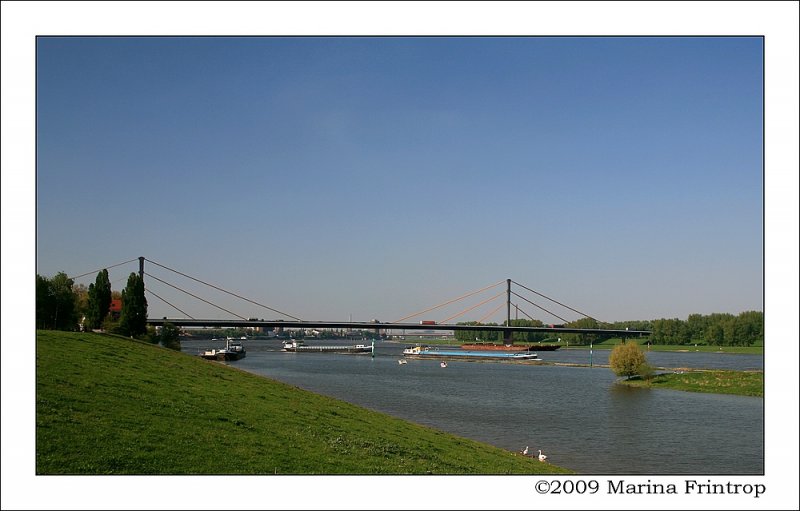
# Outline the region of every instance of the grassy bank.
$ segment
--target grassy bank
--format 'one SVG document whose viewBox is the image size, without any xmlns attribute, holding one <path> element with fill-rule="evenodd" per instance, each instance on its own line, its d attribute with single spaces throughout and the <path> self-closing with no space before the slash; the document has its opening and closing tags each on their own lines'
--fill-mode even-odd
<svg viewBox="0 0 800 511">
<path fill-rule="evenodd" d="M 758 354 L 763 355 L 764 351 L 764 346 L 722 346 L 696 345 L 657 345 L 655 344 L 648 346 L 646 342 L 635 340 L 645 352 L 650 351 L 679 352 L 687 352 L 722 353 L 745 354 Z M 619 344 L 622 340 L 612 339 L 598 344 L 594 344 L 592 348 L 598 350 L 609 350 L 613 349 L 615 345 Z M 589 349 L 589 346 L 571 346 L 567 349 Z"/>
<path fill-rule="evenodd" d="M 624 380 L 619 383 L 633 386 L 655 388 L 663 388 L 686 391 L 716 393 L 763 397 L 764 381 L 764 373 L 759 371 L 687 371 L 685 372 L 661 374 L 649 380 L 637 379 Z"/>
<path fill-rule="evenodd" d="M 100 334 L 41 331 L 37 333 L 36 408 L 36 474 L 508 474 L 571 473 L 567 470 L 494 447 L 401 420 L 197 357 L 118 337 Z"/>
</svg>

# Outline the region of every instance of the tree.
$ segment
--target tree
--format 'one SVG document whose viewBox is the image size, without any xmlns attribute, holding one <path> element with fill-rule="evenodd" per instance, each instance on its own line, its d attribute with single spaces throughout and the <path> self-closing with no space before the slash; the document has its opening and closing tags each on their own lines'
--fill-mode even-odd
<svg viewBox="0 0 800 511">
<path fill-rule="evenodd" d="M 50 280 L 37 274 L 36 277 L 36 325 L 37 329 L 46 329 L 52 326 L 52 312 L 55 307 L 55 302 L 51 290 Z"/>
<path fill-rule="evenodd" d="M 37 315 L 36 322 L 37 328 L 63 330 L 75 330 L 78 325 L 76 302 L 76 295 L 73 290 L 74 282 L 64 272 L 60 272 L 51 279 L 37 275 L 36 291 L 37 295 L 36 311 Z"/>
<path fill-rule="evenodd" d="M 125 335 L 132 337 L 140 337 L 147 333 L 147 301 L 144 294 L 145 289 L 143 279 L 134 273 L 130 273 L 126 287 L 122 293 L 122 309 L 120 319 L 120 331 Z"/>
<path fill-rule="evenodd" d="M 180 351 L 181 347 L 179 338 L 180 334 L 180 330 L 174 324 L 167 322 L 162 326 L 159 338 L 160 342 L 163 347 L 174 350 Z"/>
<path fill-rule="evenodd" d="M 95 329 L 101 327 L 105 318 L 109 313 L 112 292 L 107 269 L 104 269 L 98 273 L 94 284 L 90 284 L 88 294 L 88 302 L 86 318 L 86 325 L 88 329 Z"/>
<path fill-rule="evenodd" d="M 587 345 L 598 342 L 600 339 L 600 334 L 578 333 L 571 334 L 562 334 L 561 336 L 567 343 L 582 345 Z M 589 329 L 599 329 L 601 326 L 598 321 L 592 318 L 586 317 L 568 323 L 564 325 L 570 328 Z"/>
<path fill-rule="evenodd" d="M 619 376 L 626 376 L 629 380 L 632 376 L 639 375 L 645 376 L 652 374 L 652 369 L 647 362 L 645 354 L 637 344 L 633 342 L 625 342 L 614 347 L 609 357 L 609 363 L 612 370 Z"/>
<path fill-rule="evenodd" d="M 81 318 L 85 316 L 87 311 L 88 299 L 88 288 L 83 284 L 78 284 L 73 286 L 73 292 L 75 296 L 75 309 L 77 318 Z"/>
</svg>

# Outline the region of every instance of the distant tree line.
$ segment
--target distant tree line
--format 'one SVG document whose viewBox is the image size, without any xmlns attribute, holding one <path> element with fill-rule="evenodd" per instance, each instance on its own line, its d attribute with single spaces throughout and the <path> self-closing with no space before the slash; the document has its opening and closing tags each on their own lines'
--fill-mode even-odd
<svg viewBox="0 0 800 511">
<path fill-rule="evenodd" d="M 715 313 L 707 315 L 692 314 L 685 320 L 675 319 L 657 319 L 649 322 L 649 327 L 644 329 L 652 331 L 651 342 L 658 344 L 703 344 L 725 346 L 747 346 L 764 342 L 764 314 L 760 311 L 746 311 L 736 315 L 725 313 Z"/>
<path fill-rule="evenodd" d="M 555 342 L 560 338 L 562 343 L 574 345 L 587 345 L 591 343 L 600 343 L 616 336 L 608 334 L 576 333 L 560 333 L 558 327 L 587 329 L 630 330 L 652 331 L 648 340 L 655 344 L 703 344 L 725 346 L 748 346 L 764 341 L 764 314 L 759 311 L 745 311 L 735 316 L 727 313 L 715 313 L 707 315 L 691 314 L 686 320 L 672 319 L 625 321 L 610 323 L 600 322 L 592 318 L 585 318 L 555 326 L 551 332 L 514 332 L 511 339 L 515 342 L 529 343 L 542 342 Z M 455 339 L 462 342 L 493 342 L 498 343 L 503 341 L 503 333 L 499 331 L 455 331 Z M 510 326 L 541 327 L 545 325 L 538 320 L 511 320 Z M 464 322 L 457 324 L 470 325 L 485 325 L 498 326 L 497 323 Z"/>
<path fill-rule="evenodd" d="M 503 341 L 503 333 L 500 331 L 471 331 L 455 330 L 454 335 L 456 340 L 464 342 L 489 342 L 498 343 Z M 534 332 L 512 332 L 512 341 L 518 343 L 530 343 L 546 341 L 557 341 L 553 334 Z M 545 325 L 541 321 L 537 320 L 515 319 L 510 322 L 510 326 L 531 327 L 541 327 Z M 460 322 L 459 325 L 476 325 L 499 326 L 497 323 L 481 323 L 472 321 L 470 322 Z"/>
</svg>

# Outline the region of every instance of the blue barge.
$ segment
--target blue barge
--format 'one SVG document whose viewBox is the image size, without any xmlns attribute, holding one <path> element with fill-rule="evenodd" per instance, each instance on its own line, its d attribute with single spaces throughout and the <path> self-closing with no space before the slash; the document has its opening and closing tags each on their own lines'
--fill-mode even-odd
<svg viewBox="0 0 800 511">
<path fill-rule="evenodd" d="M 537 353 L 527 352 L 508 352 L 486 351 L 473 351 L 442 349 L 426 346 L 413 346 L 404 349 L 403 355 L 410 358 L 443 358 L 473 360 L 493 360 L 516 361 L 531 361 L 540 360 Z"/>
</svg>

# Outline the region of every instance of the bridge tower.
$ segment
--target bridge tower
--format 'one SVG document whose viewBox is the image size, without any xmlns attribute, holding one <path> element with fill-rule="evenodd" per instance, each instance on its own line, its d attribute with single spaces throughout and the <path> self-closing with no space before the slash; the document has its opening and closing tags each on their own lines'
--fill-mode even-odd
<svg viewBox="0 0 800 511">
<path fill-rule="evenodd" d="M 138 257 L 139 263 L 139 276 L 143 283 L 144 269 L 144 263 L 145 259 L 143 256 L 139 256 L 141 257 Z"/>
<path fill-rule="evenodd" d="M 511 316 L 511 280 L 510 277 L 507 281 L 507 317 L 506 326 L 510 326 Z M 510 346 L 512 343 L 512 330 L 504 330 L 503 333 L 504 340 L 504 344 Z"/>
</svg>

